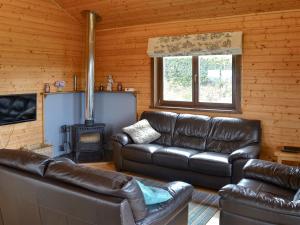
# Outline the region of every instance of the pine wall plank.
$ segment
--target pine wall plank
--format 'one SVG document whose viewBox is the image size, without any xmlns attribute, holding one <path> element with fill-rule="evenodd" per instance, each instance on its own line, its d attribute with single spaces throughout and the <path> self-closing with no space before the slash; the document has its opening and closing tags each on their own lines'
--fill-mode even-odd
<svg viewBox="0 0 300 225">
<path fill-rule="evenodd" d="M 148 38 L 158 36 L 189 34 L 198 33 L 232 31 L 244 31 L 244 47 L 242 75 L 242 114 L 227 114 L 198 112 L 202 114 L 214 116 L 230 116 L 261 120 L 263 127 L 263 158 L 272 158 L 274 151 L 279 149 L 284 145 L 291 145 L 300 146 L 300 36 L 300 10 L 289 11 L 275 12 L 209 19 L 203 19 L 142 25 L 113 29 L 97 30 L 96 69 L 96 85 L 105 84 L 107 75 L 112 74 L 117 82 L 122 82 L 125 87 L 135 87 L 138 92 L 138 113 L 149 110 L 151 95 L 151 74 L 150 59 L 146 54 Z M 180 111 L 186 113 L 196 113 L 188 111 Z"/>
<path fill-rule="evenodd" d="M 0 94 L 23 93 L 38 93 L 37 117 L 37 121 L 5 126 L 0 126 L 0 147 L 18 148 L 27 145 L 35 144 L 43 142 L 43 131 L 42 98 L 40 94 L 43 90 L 44 83 L 49 83 L 53 84 L 56 80 L 65 80 L 67 84 L 66 90 L 72 90 L 72 81 L 74 73 L 80 74 L 82 62 L 82 36 L 83 32 L 80 23 L 72 18 L 56 4 L 49 0 L 0 0 Z"/>
</svg>

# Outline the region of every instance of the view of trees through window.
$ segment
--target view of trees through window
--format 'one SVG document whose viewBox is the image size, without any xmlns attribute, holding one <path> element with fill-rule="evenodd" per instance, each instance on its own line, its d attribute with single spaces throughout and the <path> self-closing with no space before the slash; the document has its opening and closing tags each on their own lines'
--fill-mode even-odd
<svg viewBox="0 0 300 225">
<path fill-rule="evenodd" d="M 198 93 L 199 98 L 197 102 L 218 103 L 232 103 L 232 55 L 209 55 L 207 56 L 199 56 L 198 59 Z M 176 101 L 193 102 L 193 60 L 192 56 L 178 56 L 174 57 L 163 57 L 163 101 Z"/>
<path fill-rule="evenodd" d="M 211 55 L 209 56 L 199 56 L 198 61 L 199 59 L 199 102 L 222 103 L 232 103 L 232 55 Z"/>
<path fill-rule="evenodd" d="M 163 88 L 164 86 L 163 99 L 166 101 L 179 101 L 192 102 L 192 87 L 193 83 L 192 70 L 192 56 L 179 56 L 177 57 L 163 57 L 163 64 L 164 65 L 163 72 Z"/>
</svg>

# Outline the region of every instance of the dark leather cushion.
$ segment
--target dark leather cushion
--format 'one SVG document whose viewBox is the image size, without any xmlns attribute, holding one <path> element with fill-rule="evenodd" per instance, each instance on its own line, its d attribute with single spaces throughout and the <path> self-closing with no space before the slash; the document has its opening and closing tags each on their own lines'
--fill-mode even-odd
<svg viewBox="0 0 300 225">
<path fill-rule="evenodd" d="M 99 170 L 91 168 L 80 166 L 72 163 L 57 161 L 49 164 L 46 172 L 45 177 L 49 178 L 80 187 L 94 192 L 106 195 L 127 199 L 131 207 L 135 220 L 139 220 L 145 218 L 147 214 L 147 210 L 144 199 L 143 195 L 136 181 L 131 177 L 124 174 L 119 173 L 110 171 Z"/>
<path fill-rule="evenodd" d="M 142 113 L 141 118 L 142 119 L 147 119 L 151 126 L 157 131 L 161 134 L 161 137 L 153 143 L 169 146 L 173 145 L 172 144 L 172 138 L 175 126 L 176 121 L 178 114 L 170 112 L 158 112 L 146 111 Z"/>
<path fill-rule="evenodd" d="M 180 211 L 182 208 L 186 206 L 191 199 L 193 191 L 193 187 L 190 185 L 186 183 L 182 182 L 172 182 L 167 184 L 162 188 L 169 191 L 169 192 L 172 196 L 172 199 L 168 201 L 163 203 L 150 206 L 148 206 L 148 216 L 143 220 L 137 222 L 137 225 L 163 224 L 162 223 L 162 222 L 157 222 L 167 220 L 165 219 L 172 215 L 176 213 L 176 211 Z M 153 221 L 157 221 L 156 223 Z"/>
<path fill-rule="evenodd" d="M 293 200 L 295 193 L 293 190 L 282 188 L 278 186 L 264 182 L 259 181 L 251 179 L 249 179 L 243 178 L 238 184 L 238 185 L 243 187 L 248 188 L 259 194 L 260 193 L 266 193 L 271 196 L 279 198 L 282 198 L 291 201 Z"/>
<path fill-rule="evenodd" d="M 300 168 L 276 163 L 257 159 L 253 159 L 248 161 L 248 163 L 244 166 L 243 170 L 245 178 L 250 178 L 259 180 L 271 183 L 282 187 L 291 189 L 297 191 L 300 187 Z"/>
<path fill-rule="evenodd" d="M 174 146 L 181 147 L 191 148 L 195 149 L 204 150 L 205 146 L 206 138 L 209 132 L 210 128 L 210 117 L 206 116 L 195 115 L 185 114 L 180 114 L 177 118 L 176 124 L 174 132 L 173 143 Z"/>
<path fill-rule="evenodd" d="M 121 152 L 122 156 L 126 159 L 133 161 L 145 163 L 152 163 L 152 154 L 158 150 L 159 149 L 163 148 L 163 146 L 155 144 L 130 144 L 123 147 Z"/>
<path fill-rule="evenodd" d="M 152 156 L 153 162 L 154 164 L 171 168 L 180 169 L 188 169 L 189 159 L 192 155 L 199 153 L 199 151 L 191 149 L 182 148 L 176 147 L 165 147 L 165 148 L 155 151 Z"/>
<path fill-rule="evenodd" d="M 254 143 L 259 143 L 261 134 L 260 121 L 256 120 L 249 120 L 237 118 L 216 117 L 211 119 L 211 129 L 207 139 L 206 148 L 207 151 L 220 152 L 228 154 L 232 153 L 235 150 Z"/>
<path fill-rule="evenodd" d="M 250 180 L 242 180 L 239 184 L 235 185 L 231 184 L 224 187 L 219 191 L 220 199 L 220 206 L 221 210 L 231 213 L 237 216 L 237 217 L 242 216 L 255 219 L 261 222 L 256 224 L 299 224 L 291 221 L 299 219 L 300 202 L 294 202 L 290 200 L 293 197 L 283 189 L 275 185 L 271 185 L 266 183 L 261 182 L 255 183 L 255 181 L 248 179 Z M 290 218 L 286 216 L 291 216 Z"/>
<path fill-rule="evenodd" d="M 52 161 L 49 157 L 42 155 L 37 154 L 33 152 L 23 150 L 19 150 L 1 149 L 0 152 L 0 165 L 10 167 L 32 173 L 38 175 L 43 176 L 47 167 L 48 164 Z"/>
<path fill-rule="evenodd" d="M 201 173 L 209 175 L 220 176 L 231 176 L 231 165 L 228 161 L 228 155 L 226 154 L 210 152 L 204 152 L 192 156 L 189 161 L 189 165 L 192 170 Z"/>
</svg>

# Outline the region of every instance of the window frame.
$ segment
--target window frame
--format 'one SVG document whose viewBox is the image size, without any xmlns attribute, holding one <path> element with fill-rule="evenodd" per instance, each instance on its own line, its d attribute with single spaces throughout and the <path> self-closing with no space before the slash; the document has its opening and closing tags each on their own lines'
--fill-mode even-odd
<svg viewBox="0 0 300 225">
<path fill-rule="evenodd" d="M 167 101 L 163 100 L 163 57 L 152 58 L 151 64 L 152 82 L 152 101 L 151 108 L 175 109 L 186 110 L 208 111 L 219 112 L 237 113 L 241 113 L 241 55 L 232 55 L 232 103 L 219 103 L 199 102 L 199 81 L 198 77 L 199 69 L 199 63 L 198 56 L 193 56 L 192 59 L 192 78 L 193 82 L 192 89 L 193 99 L 192 97 L 192 102 L 176 101 Z"/>
</svg>

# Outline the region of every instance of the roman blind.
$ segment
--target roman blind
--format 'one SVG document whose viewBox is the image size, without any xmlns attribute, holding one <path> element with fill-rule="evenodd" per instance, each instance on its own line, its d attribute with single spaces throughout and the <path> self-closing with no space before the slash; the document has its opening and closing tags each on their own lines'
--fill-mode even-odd
<svg viewBox="0 0 300 225">
<path fill-rule="evenodd" d="M 177 36 L 169 36 L 149 38 L 148 43 L 148 47 L 147 54 L 151 57 L 177 56 L 207 55 L 229 54 L 234 55 L 242 55 L 242 32 L 223 32 L 221 33 L 213 33 L 197 34 Z"/>
</svg>

